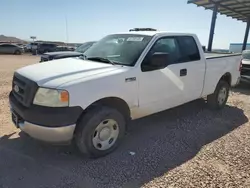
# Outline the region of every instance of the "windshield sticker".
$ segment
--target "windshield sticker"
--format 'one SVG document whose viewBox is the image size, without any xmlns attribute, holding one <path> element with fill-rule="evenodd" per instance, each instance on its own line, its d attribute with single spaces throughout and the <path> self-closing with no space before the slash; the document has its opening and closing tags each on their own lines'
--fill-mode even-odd
<svg viewBox="0 0 250 188">
<path fill-rule="evenodd" d="M 126 40 L 129 41 L 133 41 L 138 42 L 142 41 L 144 37 L 130 37 Z"/>
</svg>

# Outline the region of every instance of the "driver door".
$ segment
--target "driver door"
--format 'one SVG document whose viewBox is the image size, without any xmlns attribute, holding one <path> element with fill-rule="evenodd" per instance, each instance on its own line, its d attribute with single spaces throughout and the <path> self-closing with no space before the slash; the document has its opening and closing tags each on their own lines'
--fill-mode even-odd
<svg viewBox="0 0 250 188">
<path fill-rule="evenodd" d="M 151 48 L 141 64 L 141 69 L 145 64 L 150 63 L 148 59 L 153 54 L 157 52 L 169 53 L 169 61 L 167 67 L 159 70 L 145 71 L 140 72 L 139 84 L 139 101 L 141 116 L 144 116 L 177 106 L 183 103 L 183 92 L 184 84 L 180 75 L 180 71 L 184 64 L 177 64 L 180 57 L 180 50 L 177 41 L 175 37 L 164 37 L 158 39 Z"/>
</svg>

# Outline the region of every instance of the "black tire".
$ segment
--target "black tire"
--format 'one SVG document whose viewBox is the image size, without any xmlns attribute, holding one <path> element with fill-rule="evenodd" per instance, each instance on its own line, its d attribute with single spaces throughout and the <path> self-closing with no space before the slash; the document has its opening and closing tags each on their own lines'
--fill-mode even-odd
<svg viewBox="0 0 250 188">
<path fill-rule="evenodd" d="M 16 55 L 21 55 L 21 51 L 19 50 L 17 50 L 13 53 Z"/>
<path fill-rule="evenodd" d="M 207 103 L 210 108 L 214 110 L 219 110 L 221 109 L 226 105 L 229 94 L 230 86 L 226 81 L 222 80 L 220 80 L 216 87 L 216 88 L 213 94 L 207 96 Z M 226 89 L 226 96 L 224 102 L 219 103 L 219 94 L 223 87 L 224 88 Z"/>
<path fill-rule="evenodd" d="M 75 141 L 78 148 L 81 153 L 91 158 L 95 158 L 102 157 L 110 153 L 115 150 L 120 143 L 125 133 L 125 121 L 124 117 L 120 112 L 115 109 L 109 107 L 103 106 L 98 106 L 88 111 L 80 120 L 77 125 L 75 133 Z M 107 119 L 112 119 L 116 121 L 119 128 L 119 132 L 118 136 L 116 140 L 110 148 L 106 150 L 98 150 L 94 145 L 92 140 L 94 136 L 96 133 L 95 128 L 103 121 Z"/>
</svg>

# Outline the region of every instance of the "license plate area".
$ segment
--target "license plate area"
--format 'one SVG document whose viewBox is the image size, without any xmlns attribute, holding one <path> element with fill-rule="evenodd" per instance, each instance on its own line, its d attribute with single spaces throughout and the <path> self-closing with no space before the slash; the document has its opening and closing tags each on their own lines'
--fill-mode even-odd
<svg viewBox="0 0 250 188">
<path fill-rule="evenodd" d="M 22 118 L 17 114 L 16 114 L 13 110 L 11 115 L 12 117 L 12 121 L 17 128 L 19 128 L 19 123 L 23 123 L 24 122 Z"/>
</svg>

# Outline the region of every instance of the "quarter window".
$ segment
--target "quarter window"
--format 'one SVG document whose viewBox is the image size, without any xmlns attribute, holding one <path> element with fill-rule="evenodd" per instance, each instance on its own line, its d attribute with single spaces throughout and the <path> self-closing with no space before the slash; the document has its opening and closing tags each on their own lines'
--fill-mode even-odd
<svg viewBox="0 0 250 188">
<path fill-rule="evenodd" d="M 2 44 L 4 45 L 0 45 L 2 47 L 13 47 L 11 45 L 7 44 Z"/>
</svg>

